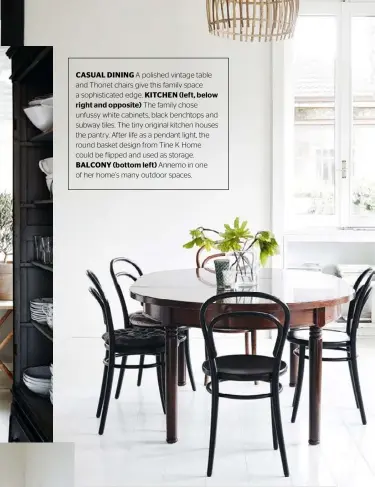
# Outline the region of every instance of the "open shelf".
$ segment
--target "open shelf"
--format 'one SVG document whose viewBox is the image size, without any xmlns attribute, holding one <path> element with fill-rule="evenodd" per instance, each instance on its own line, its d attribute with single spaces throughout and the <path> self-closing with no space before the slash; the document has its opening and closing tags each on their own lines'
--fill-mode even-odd
<svg viewBox="0 0 375 487">
<path fill-rule="evenodd" d="M 48 206 L 53 204 L 53 200 L 51 199 L 45 199 L 43 200 L 36 200 L 29 203 L 21 203 L 21 207 L 24 208 L 29 208 L 44 207 L 48 207 Z"/>
<path fill-rule="evenodd" d="M 40 268 L 47 271 L 53 272 L 53 266 L 51 265 L 44 264 L 40 262 L 36 261 L 32 261 L 31 264 L 36 267 Z"/>
<path fill-rule="evenodd" d="M 31 391 L 21 382 L 13 386 L 13 394 L 17 402 L 26 414 L 30 416 L 32 420 L 32 424 L 37 425 L 39 433 L 42 435 L 44 441 L 49 441 L 50 443 L 53 439 L 53 407 L 49 397 L 39 396 Z"/>
<path fill-rule="evenodd" d="M 46 324 L 37 322 L 33 320 L 31 320 L 31 324 L 47 338 L 52 341 L 53 341 L 53 330 Z"/>
<path fill-rule="evenodd" d="M 14 271 L 13 281 L 14 323 L 13 346 L 14 344 L 12 401 L 10 418 L 9 441 L 53 442 L 53 407 L 48 397 L 41 397 L 28 390 L 23 382 L 23 372 L 26 368 L 43 364 L 50 365 L 53 360 L 53 332 L 48 326 L 30 320 L 30 300 L 38 296 L 53 298 L 53 265 L 36 261 L 34 250 L 34 235 L 53 237 L 53 203 L 38 162 L 53 155 L 53 131 L 42 133 L 34 127 L 24 112 L 30 101 L 53 93 L 53 47 L 31 47 L 10 48 L 7 53 L 12 63 L 13 99 L 13 109 L 14 119 L 18 122 L 13 125 L 13 195 L 14 217 L 14 249 L 13 253 Z"/>
<path fill-rule="evenodd" d="M 50 132 L 44 132 L 39 134 L 35 136 L 30 139 L 31 142 L 41 142 L 45 143 L 49 142 L 53 142 L 53 131 L 48 131 Z"/>
<path fill-rule="evenodd" d="M 37 206 L 42 205 L 49 205 L 53 204 L 53 200 L 51 199 L 46 199 L 42 200 L 36 200 L 32 203 Z"/>
</svg>

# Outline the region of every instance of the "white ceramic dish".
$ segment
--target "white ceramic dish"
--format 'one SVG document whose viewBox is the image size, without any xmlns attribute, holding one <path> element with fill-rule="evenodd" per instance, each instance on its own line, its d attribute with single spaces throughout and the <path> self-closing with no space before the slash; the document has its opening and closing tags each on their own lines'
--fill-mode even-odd
<svg viewBox="0 0 375 487">
<path fill-rule="evenodd" d="M 45 95 L 47 96 L 37 97 L 35 98 L 28 103 L 29 106 L 46 105 L 53 106 L 53 96 L 51 95 Z"/>
<path fill-rule="evenodd" d="M 26 368 L 24 371 L 24 375 L 28 376 L 33 379 L 39 379 L 50 380 L 51 376 L 51 373 L 48 365 L 42 366 L 37 366 Z"/>
<path fill-rule="evenodd" d="M 41 379 L 39 378 L 37 379 L 33 377 L 24 374 L 23 378 L 25 379 L 23 380 L 30 382 L 43 385 L 50 385 L 51 381 L 51 379 Z"/>
<path fill-rule="evenodd" d="M 24 376 L 23 379 L 24 383 L 28 385 L 34 385 L 39 387 L 42 389 L 50 389 L 51 387 L 51 381 L 49 380 L 36 380 L 26 376 Z"/>
<path fill-rule="evenodd" d="M 44 304 L 53 303 L 53 298 L 35 298 L 30 301 L 30 305 L 43 306 Z"/>
<path fill-rule="evenodd" d="M 34 387 L 34 389 L 37 389 L 43 392 L 51 390 L 50 389 L 50 385 L 49 383 L 45 384 L 32 382 L 25 380 L 24 379 L 24 384 L 28 386 Z"/>
<path fill-rule="evenodd" d="M 39 161 L 39 167 L 41 170 L 43 172 L 48 176 L 53 174 L 53 157 L 50 157 Z"/>
<path fill-rule="evenodd" d="M 53 125 L 53 107 L 46 105 L 37 105 L 33 106 L 30 106 L 24 109 L 25 114 L 29 119 L 32 124 L 40 130 L 44 132 L 51 130 Z"/>
<path fill-rule="evenodd" d="M 47 389 L 41 389 L 40 387 L 33 384 L 31 384 L 25 383 L 26 387 L 33 392 L 40 395 L 47 396 L 49 395 L 49 391 L 47 387 Z"/>
<path fill-rule="evenodd" d="M 24 380 L 31 382 L 43 384 L 50 384 L 51 382 L 51 378 L 50 376 L 45 378 L 37 378 L 30 375 L 26 373 L 24 373 L 23 376 Z"/>
<path fill-rule="evenodd" d="M 50 175 L 46 176 L 46 181 L 47 187 L 51 194 L 52 196 L 53 192 L 53 175 Z"/>
</svg>

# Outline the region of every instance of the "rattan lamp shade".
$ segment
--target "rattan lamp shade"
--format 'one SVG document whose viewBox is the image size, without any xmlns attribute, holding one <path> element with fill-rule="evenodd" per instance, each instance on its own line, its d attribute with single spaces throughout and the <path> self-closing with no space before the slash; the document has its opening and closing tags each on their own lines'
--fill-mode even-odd
<svg viewBox="0 0 375 487">
<path fill-rule="evenodd" d="M 223 37 L 235 39 L 242 41 L 274 41 L 287 39 L 293 36 L 299 9 L 299 0 L 206 0 L 208 25 L 210 33 Z"/>
</svg>

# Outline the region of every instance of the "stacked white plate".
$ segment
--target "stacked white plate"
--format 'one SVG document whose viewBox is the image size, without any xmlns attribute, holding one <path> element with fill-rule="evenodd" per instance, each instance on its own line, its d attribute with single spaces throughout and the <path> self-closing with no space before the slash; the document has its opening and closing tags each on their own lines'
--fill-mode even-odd
<svg viewBox="0 0 375 487">
<path fill-rule="evenodd" d="M 49 304 L 46 304 L 44 308 L 46 318 L 46 322 L 48 326 L 52 329 L 53 329 L 53 304 Z"/>
<path fill-rule="evenodd" d="M 51 384 L 51 372 L 49 366 L 33 366 L 35 367 L 30 367 L 24 370 L 23 376 L 23 380 L 26 387 L 35 393 L 43 396 L 47 396 L 50 394 Z"/>
<path fill-rule="evenodd" d="M 51 382 L 49 391 L 50 399 L 50 400 L 53 405 L 53 364 L 51 364 L 49 368 L 50 368 L 51 376 Z"/>
<path fill-rule="evenodd" d="M 53 298 L 36 298 L 30 301 L 30 307 L 31 319 L 39 323 L 46 323 L 47 319 L 46 318 L 46 312 L 49 308 L 53 306 Z"/>
</svg>

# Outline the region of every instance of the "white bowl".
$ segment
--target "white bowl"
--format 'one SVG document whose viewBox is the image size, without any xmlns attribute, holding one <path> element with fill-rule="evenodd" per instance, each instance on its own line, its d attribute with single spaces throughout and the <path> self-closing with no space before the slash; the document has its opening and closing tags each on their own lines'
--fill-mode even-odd
<svg viewBox="0 0 375 487">
<path fill-rule="evenodd" d="M 46 176 L 46 183 L 47 187 L 51 194 L 52 197 L 53 193 L 53 175 L 50 175 Z"/>
<path fill-rule="evenodd" d="M 51 373 L 48 365 L 44 365 L 46 366 L 39 366 L 29 367 L 24 370 L 24 377 L 25 375 L 33 379 L 35 379 L 50 380 L 51 376 Z"/>
<path fill-rule="evenodd" d="M 53 125 L 53 107 L 48 105 L 37 105 L 35 106 L 30 106 L 24 109 L 25 113 L 33 125 L 43 132 L 45 132 L 51 129 Z"/>
<path fill-rule="evenodd" d="M 28 103 L 29 106 L 46 105 L 53 106 L 53 95 L 46 95 L 44 96 L 36 97 Z"/>
<path fill-rule="evenodd" d="M 53 97 L 48 97 L 50 98 L 45 98 L 40 101 L 41 105 L 44 105 L 53 106 Z"/>
<path fill-rule="evenodd" d="M 23 380 L 26 385 L 31 385 L 37 387 L 38 387 L 42 390 L 47 389 L 49 390 L 51 386 L 51 381 L 45 382 L 47 381 L 42 382 L 34 381 L 24 377 Z"/>
<path fill-rule="evenodd" d="M 47 396 L 49 395 L 49 389 L 41 389 L 40 387 L 30 383 L 25 383 L 26 387 L 33 392 L 40 395 Z"/>
<path fill-rule="evenodd" d="M 53 174 L 53 157 L 50 157 L 39 161 L 39 166 L 41 170 L 42 171 L 48 176 Z"/>
</svg>

